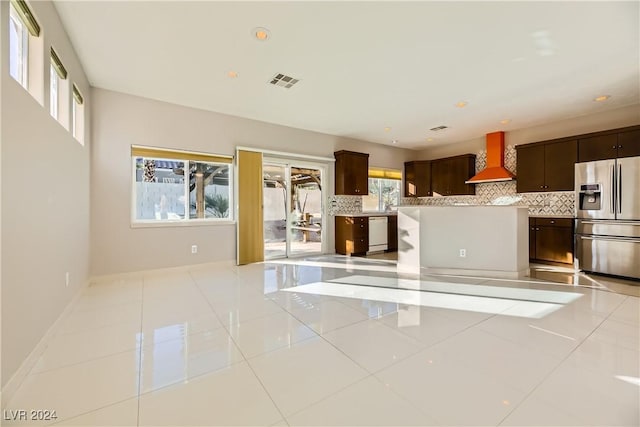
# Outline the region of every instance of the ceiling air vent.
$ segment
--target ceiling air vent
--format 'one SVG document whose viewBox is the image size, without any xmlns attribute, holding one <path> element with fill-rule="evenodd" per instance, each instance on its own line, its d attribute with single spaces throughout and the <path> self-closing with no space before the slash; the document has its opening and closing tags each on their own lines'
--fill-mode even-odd
<svg viewBox="0 0 640 427">
<path fill-rule="evenodd" d="M 430 129 L 432 131 L 440 131 L 448 128 L 448 126 L 440 125 L 442 126 L 438 126 Z"/>
<path fill-rule="evenodd" d="M 270 84 L 277 86 L 283 87 L 287 89 L 291 88 L 294 85 L 299 82 L 299 79 L 296 79 L 290 76 L 285 75 L 280 73 L 279 73 L 275 75 L 274 75 L 270 81 Z"/>
</svg>

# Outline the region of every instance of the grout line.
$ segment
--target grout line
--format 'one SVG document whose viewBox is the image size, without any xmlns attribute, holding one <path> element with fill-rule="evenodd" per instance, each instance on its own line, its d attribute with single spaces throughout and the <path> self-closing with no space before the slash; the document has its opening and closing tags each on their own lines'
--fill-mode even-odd
<svg viewBox="0 0 640 427">
<path fill-rule="evenodd" d="M 137 348 L 139 352 L 138 361 L 138 379 L 137 402 L 137 412 L 136 425 L 140 427 L 140 400 L 142 380 L 142 359 L 144 352 L 144 338 L 143 334 L 144 310 L 145 279 L 144 275 L 141 279 L 142 283 L 141 295 L 140 318 L 140 329 L 138 335 L 139 342 Z"/>
<path fill-rule="evenodd" d="M 627 300 L 628 296 L 627 296 L 605 317 L 604 317 L 598 325 L 591 330 L 591 332 L 582 339 L 579 344 L 574 347 L 565 357 L 559 360 L 558 364 L 545 375 L 523 398 L 520 402 L 512 407 L 512 408 L 496 426 L 501 426 L 511 414 L 513 414 L 526 400 L 530 398 L 535 391 L 546 381 L 566 362 L 568 358 L 574 354 L 579 347 L 601 327 L 603 323 L 607 321 L 616 310 Z M 571 417 L 576 418 L 578 417 L 570 412 Z M 544 402 L 550 406 L 557 408 L 552 404 Z M 560 408 L 556 409 L 566 412 Z"/>
<path fill-rule="evenodd" d="M 198 290 L 204 298 L 218 320 L 239 352 L 243 356 L 244 361 L 255 377 L 263 389 L 282 418 L 288 424 L 286 417 L 273 398 L 262 381 L 257 374 L 242 350 L 232 335 L 230 330 L 225 323 L 223 323 L 218 313 L 214 308 L 210 301 L 200 287 L 190 271 L 187 271 L 189 275 L 194 282 Z M 239 277 L 236 271 L 234 273 L 239 281 Z"/>
<path fill-rule="evenodd" d="M 121 404 L 128 401 L 134 399 L 138 398 L 134 396 L 135 397 L 130 397 L 116 402 L 110 403 L 106 405 L 91 409 L 85 412 L 75 415 L 72 417 L 60 419 L 53 423 L 47 424 L 51 426 L 60 425 L 66 425 L 67 422 L 100 410 L 108 408 L 115 405 Z"/>
</svg>

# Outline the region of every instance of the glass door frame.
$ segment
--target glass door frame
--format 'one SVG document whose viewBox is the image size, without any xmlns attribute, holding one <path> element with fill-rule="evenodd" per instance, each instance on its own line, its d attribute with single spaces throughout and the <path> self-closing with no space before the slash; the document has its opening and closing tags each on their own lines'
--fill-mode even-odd
<svg viewBox="0 0 640 427">
<path fill-rule="evenodd" d="M 286 226 L 285 251 L 284 258 L 289 258 L 310 255 L 317 255 L 327 253 L 327 229 L 328 225 L 327 216 L 327 210 L 328 196 L 326 187 L 329 168 L 328 163 L 317 162 L 301 159 L 265 155 L 263 158 L 263 165 L 270 165 L 284 167 L 286 176 L 286 182 L 287 193 L 285 202 L 286 210 L 286 217 L 285 222 Z M 320 252 L 313 252 L 298 254 L 294 254 L 291 249 L 292 233 L 292 224 L 291 219 L 292 209 L 293 188 L 291 182 L 291 171 L 292 167 L 311 169 L 315 169 L 320 171 L 321 210 L 321 230 L 320 232 L 321 248 Z"/>
</svg>

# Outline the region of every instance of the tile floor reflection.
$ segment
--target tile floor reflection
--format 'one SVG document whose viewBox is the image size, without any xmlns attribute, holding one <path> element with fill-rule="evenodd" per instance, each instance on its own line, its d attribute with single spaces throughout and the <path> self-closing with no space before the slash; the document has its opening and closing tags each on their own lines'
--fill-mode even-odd
<svg viewBox="0 0 640 427">
<path fill-rule="evenodd" d="M 159 425 L 320 425 L 324 426 L 423 425 L 557 426 L 562 425 L 640 425 L 640 303 L 633 283 L 583 275 L 558 267 L 538 266 L 527 280 L 503 280 L 481 277 L 423 275 L 417 278 L 396 273 L 394 259 L 317 256 L 237 267 L 226 262 L 195 266 L 179 271 L 155 271 L 95 281 L 86 290 L 60 324 L 50 344 L 12 399 L 3 403 L 3 425 L 46 425 L 52 423 L 8 420 L 15 409 L 56 409 L 56 425 L 154 426 Z"/>
</svg>

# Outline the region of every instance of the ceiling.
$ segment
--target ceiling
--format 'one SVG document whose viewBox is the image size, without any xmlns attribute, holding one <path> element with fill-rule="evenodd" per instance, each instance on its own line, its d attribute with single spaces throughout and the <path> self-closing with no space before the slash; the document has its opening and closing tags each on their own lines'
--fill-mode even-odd
<svg viewBox="0 0 640 427">
<path fill-rule="evenodd" d="M 358 139 L 416 149 L 477 138 L 495 130 L 507 131 L 640 103 L 639 2 L 343 2 L 86 1 L 54 2 L 92 86 L 192 107 L 294 127 Z M 277 72 L 301 80 L 289 89 L 268 84 Z M 251 30 L 264 26 L 271 32 L 268 41 L 258 41 Z M 612 96 L 605 102 L 593 101 L 599 94 Z M 442 124 L 450 128 L 437 132 L 429 130 Z M 461 101 L 468 103 L 463 109 L 455 106 Z M 237 73 L 236 79 L 228 76 L 230 70 Z"/>
</svg>

